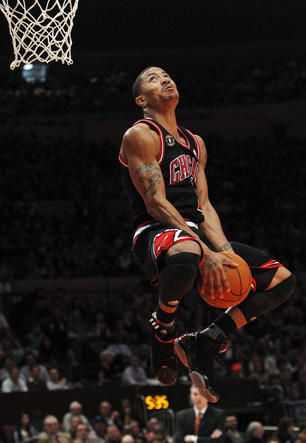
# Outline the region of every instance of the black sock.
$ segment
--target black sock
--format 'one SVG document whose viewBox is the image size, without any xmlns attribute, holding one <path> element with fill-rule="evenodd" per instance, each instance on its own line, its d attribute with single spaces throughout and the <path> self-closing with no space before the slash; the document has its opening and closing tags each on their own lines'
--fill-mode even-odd
<svg viewBox="0 0 306 443">
<path fill-rule="evenodd" d="M 160 322 L 165 323 L 165 324 L 173 322 L 175 320 L 176 312 L 176 311 L 172 313 L 167 313 L 161 309 L 159 305 L 158 305 L 156 310 L 156 314 L 157 318 Z"/>
<path fill-rule="evenodd" d="M 222 330 L 227 337 L 237 330 L 237 326 L 235 322 L 228 314 L 224 313 L 223 312 L 213 323 L 216 325 Z"/>
</svg>

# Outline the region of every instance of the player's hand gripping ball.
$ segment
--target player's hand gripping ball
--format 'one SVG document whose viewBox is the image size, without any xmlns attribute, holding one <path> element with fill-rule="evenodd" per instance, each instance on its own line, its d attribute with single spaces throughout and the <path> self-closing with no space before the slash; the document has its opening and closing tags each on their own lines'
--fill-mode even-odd
<svg viewBox="0 0 306 443">
<path fill-rule="evenodd" d="M 197 281 L 197 289 L 199 294 L 204 301 L 213 307 L 225 309 L 236 305 L 242 302 L 247 296 L 251 290 L 252 278 L 250 269 L 247 263 L 238 255 L 231 251 L 221 252 L 219 254 L 224 254 L 239 266 L 235 268 L 224 265 L 224 271 L 228 280 L 230 288 L 230 292 L 223 291 L 222 298 L 216 293 L 212 298 L 210 294 L 206 293 L 204 285 L 204 268 L 200 269 L 200 274 Z"/>
</svg>

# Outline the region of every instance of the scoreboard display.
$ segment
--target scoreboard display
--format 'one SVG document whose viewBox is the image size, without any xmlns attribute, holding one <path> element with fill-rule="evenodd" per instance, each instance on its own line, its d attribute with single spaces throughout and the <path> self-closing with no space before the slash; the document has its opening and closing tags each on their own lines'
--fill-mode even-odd
<svg viewBox="0 0 306 443">
<path fill-rule="evenodd" d="M 156 395 L 145 395 L 144 398 L 145 404 L 148 411 L 159 410 L 166 410 L 170 408 L 170 404 L 169 399 L 167 394 L 158 394 Z"/>
</svg>

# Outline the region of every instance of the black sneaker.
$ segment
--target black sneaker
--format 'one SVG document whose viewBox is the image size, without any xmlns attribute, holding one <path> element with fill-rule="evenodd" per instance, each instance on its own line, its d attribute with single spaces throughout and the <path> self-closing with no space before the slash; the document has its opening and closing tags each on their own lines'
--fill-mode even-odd
<svg viewBox="0 0 306 443">
<path fill-rule="evenodd" d="M 177 360 L 174 351 L 175 326 L 167 327 L 161 324 L 156 317 L 156 311 L 151 316 L 149 321 L 152 329 L 151 332 L 151 363 L 152 371 L 161 384 L 169 387 L 175 383 L 177 376 Z"/>
<path fill-rule="evenodd" d="M 199 390 L 200 392 L 209 402 L 214 403 L 218 401 L 219 397 L 215 387 L 214 360 L 219 358 L 219 353 L 223 351 L 226 337 L 219 327 L 213 324 L 208 328 L 203 331 L 187 334 L 175 339 L 174 346 L 175 351 L 182 364 L 189 368 L 189 375 L 192 382 Z"/>
</svg>

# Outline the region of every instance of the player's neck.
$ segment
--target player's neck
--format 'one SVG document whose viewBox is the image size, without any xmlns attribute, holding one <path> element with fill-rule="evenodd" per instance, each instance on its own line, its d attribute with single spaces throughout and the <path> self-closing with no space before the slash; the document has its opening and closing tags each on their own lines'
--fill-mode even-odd
<svg viewBox="0 0 306 443">
<path fill-rule="evenodd" d="M 176 116 L 174 111 L 169 109 L 170 110 L 161 110 L 163 111 L 155 110 L 150 110 L 145 116 L 150 117 L 156 121 L 162 126 L 172 135 L 176 138 L 179 136 L 177 126 Z"/>
</svg>

